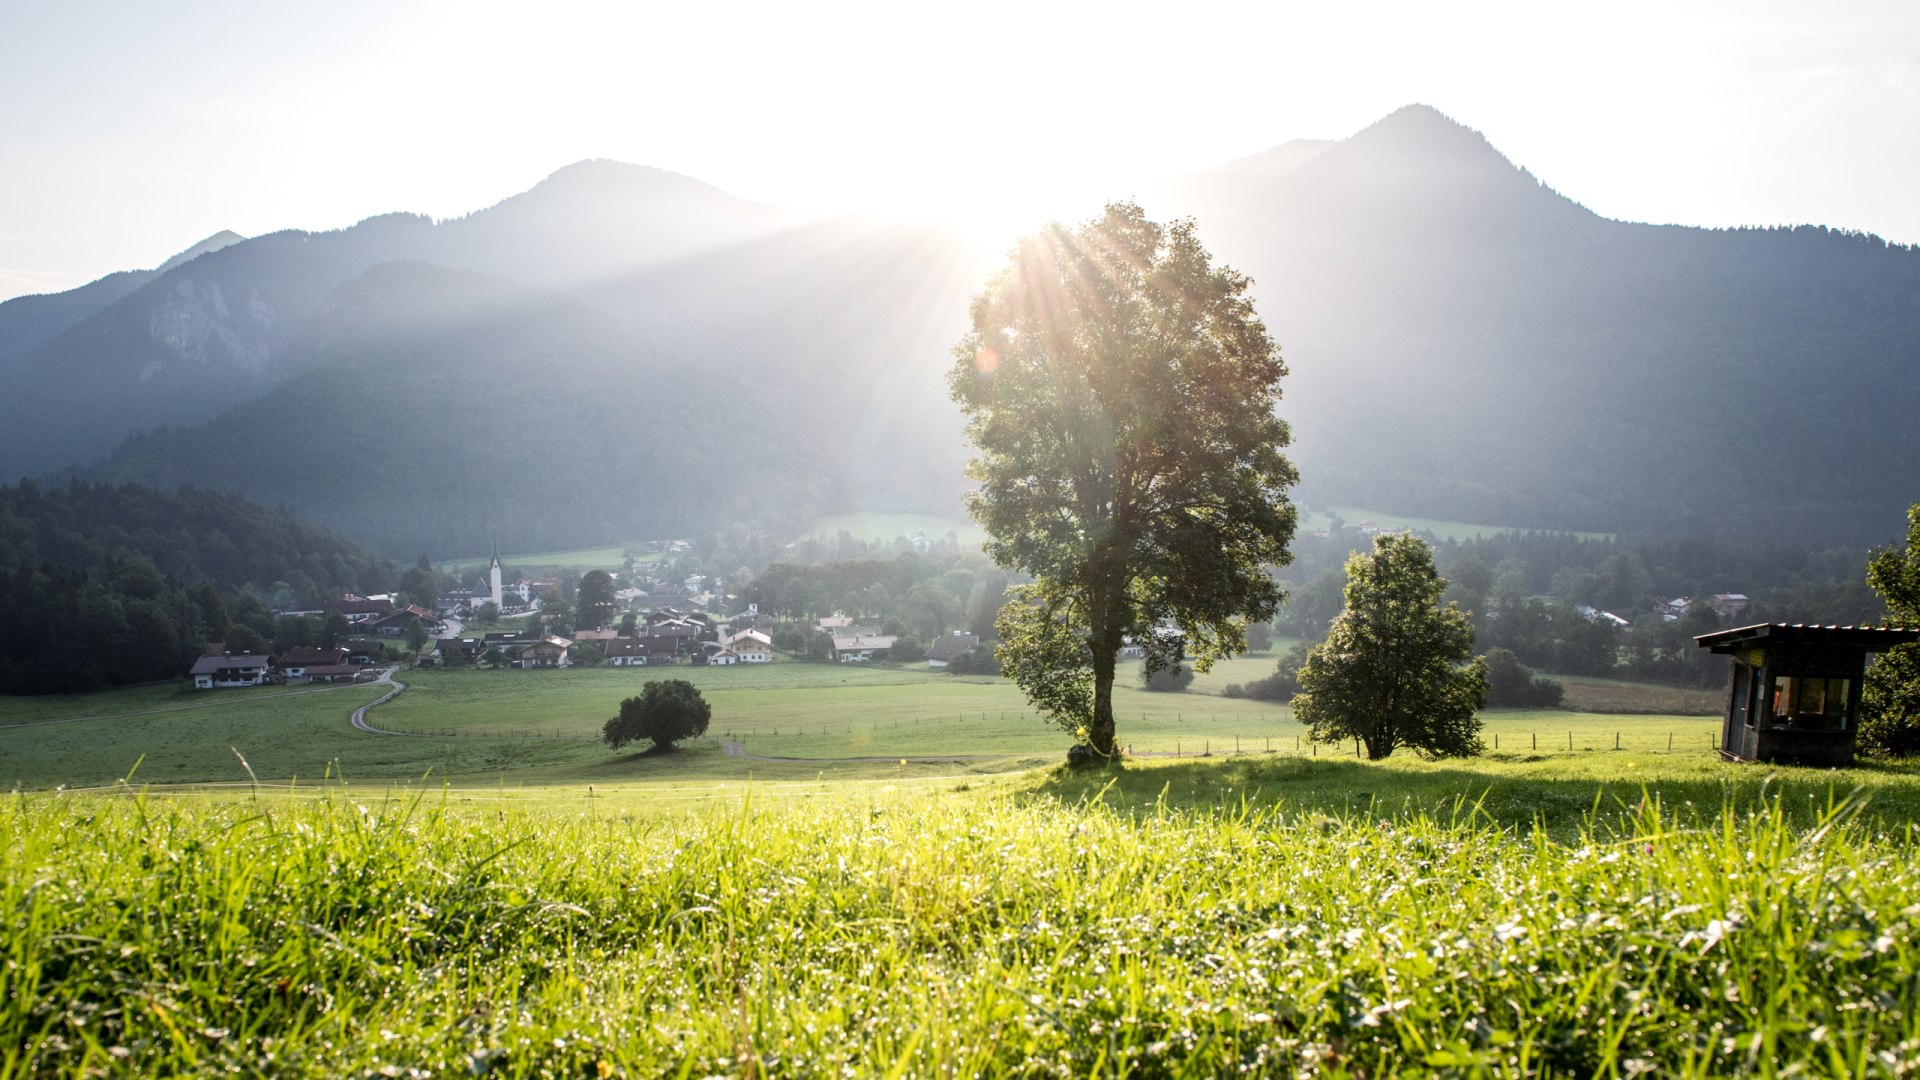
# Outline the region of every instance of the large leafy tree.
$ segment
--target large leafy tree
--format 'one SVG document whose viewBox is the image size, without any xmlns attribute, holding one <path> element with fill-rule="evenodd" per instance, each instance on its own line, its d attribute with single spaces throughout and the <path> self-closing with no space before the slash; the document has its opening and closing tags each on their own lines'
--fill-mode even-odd
<svg viewBox="0 0 1920 1080">
<path fill-rule="evenodd" d="M 698 689 L 686 680 L 666 679 L 648 683 L 640 695 L 622 700 L 618 716 L 607 720 L 603 730 L 603 739 L 616 750 L 631 742 L 652 741 L 657 749 L 666 749 L 676 742 L 704 734 L 709 725 L 711 710 Z"/>
<path fill-rule="evenodd" d="M 1468 756 L 1483 751 L 1477 712 L 1486 700 L 1488 686 L 1485 661 L 1472 658 L 1473 630 L 1467 614 L 1453 604 L 1439 606 L 1448 582 L 1437 574 L 1432 548 L 1411 533 L 1376 535 L 1373 551 L 1356 553 L 1348 559 L 1344 610 L 1336 617 L 1325 640 L 1310 650 L 1298 676 L 1300 691 L 1293 699 L 1294 716 L 1310 726 L 1310 738 L 1324 743 L 1360 739 L 1370 759 L 1381 760 L 1403 745 L 1427 757 Z"/>
<path fill-rule="evenodd" d="M 1863 687 L 1860 744 L 1870 752 L 1904 756 L 1920 754 L 1920 643 L 1900 646 L 1877 658 L 1868 670 Z M 1920 627 L 1920 502 L 1910 507 L 1905 547 L 1890 547 L 1877 552 L 1868 564 L 1867 581 L 1886 603 L 1892 626 Z"/>
<path fill-rule="evenodd" d="M 981 485 L 969 497 L 969 511 L 989 534 L 988 553 L 1001 565 L 1031 574 L 1033 582 L 1013 588 L 997 622 L 1003 668 L 1038 708 L 1104 758 L 1116 750 L 1112 691 L 1118 651 L 1129 638 L 1146 645 L 1149 669 L 1176 666 L 1186 657 L 1201 669 L 1244 648 L 1246 624 L 1272 618 L 1283 595 L 1268 569 L 1286 562 L 1297 515 L 1285 497 L 1298 475 L 1282 452 L 1290 432 L 1274 411 L 1285 366 L 1247 296 L 1248 278 L 1212 263 L 1189 220 L 1161 226 L 1124 202 L 1077 229 L 1054 224 L 1018 242 L 1010 262 L 971 304 L 971 329 L 957 346 L 949 384 L 976 451 L 968 472 Z"/>
<path fill-rule="evenodd" d="M 602 628 L 611 624 L 618 613 L 618 602 L 613 578 L 607 571 L 595 569 L 584 573 L 577 587 L 574 608 L 578 628 Z"/>
</svg>

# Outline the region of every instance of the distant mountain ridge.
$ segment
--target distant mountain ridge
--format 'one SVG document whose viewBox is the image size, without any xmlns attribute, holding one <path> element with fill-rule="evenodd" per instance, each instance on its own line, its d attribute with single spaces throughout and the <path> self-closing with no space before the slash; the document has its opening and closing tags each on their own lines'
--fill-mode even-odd
<svg viewBox="0 0 1920 1080">
<path fill-rule="evenodd" d="M 67 329 L 129 295 L 145 283 L 201 256 L 246 239 L 225 229 L 176 254 L 155 269 L 117 272 L 65 292 L 17 297 L 0 303 L 0 376 L 5 374 L 7 358 L 28 353 Z"/>
<path fill-rule="evenodd" d="M 1187 179 L 1153 205 L 1163 212 L 1193 214 L 1216 255 L 1255 278 L 1254 294 L 1292 369 L 1281 411 L 1293 421 L 1307 496 L 1419 515 L 1556 528 L 1669 533 L 1754 531 L 1777 539 L 1882 542 L 1920 486 L 1910 418 L 1920 414 L 1920 250 L 1820 228 L 1713 230 L 1616 222 L 1592 214 L 1506 159 L 1479 134 L 1422 105 L 1403 109 L 1276 177 L 1226 169 Z"/>
<path fill-rule="evenodd" d="M 699 181 L 660 170 L 608 162 L 583 162 L 559 171 L 531 190 L 465 217 L 437 224 L 424 216 L 400 213 L 372 217 L 346 229 L 317 233 L 287 231 L 231 244 L 147 274 L 111 278 L 54 298 L 25 298 L 0 305 L 0 341 L 17 340 L 26 348 L 0 347 L 15 394 L 0 403 L 0 466 L 20 476 L 96 458 L 134 430 L 202 421 L 263 394 L 294 373 L 291 347 L 332 292 L 383 261 L 413 260 L 498 274 L 556 288 L 603 279 L 750 240 L 805 220 L 797 214 L 735 198 Z M 68 419 L 88 416 L 83 428 Z"/>
<path fill-rule="evenodd" d="M 953 233 L 850 218 L 813 219 L 737 199 L 690 177 L 610 162 L 583 162 L 475 215 L 443 222 L 397 213 L 331 233 L 281 233 L 227 246 L 152 277 L 24 355 L 0 359 L 0 469 L 23 473 L 87 462 L 141 430 L 85 475 L 169 486 L 219 473 L 252 497 L 288 505 L 396 555 L 471 550 L 477 529 L 520 520 L 514 547 L 551 549 L 861 506 L 952 510 L 966 453 L 943 377 L 970 298 L 999 260 Z M 1471 130 L 1430 108 L 1412 105 L 1339 142 L 1298 141 L 1178 180 L 1146 203 L 1156 217 L 1191 213 L 1218 259 L 1252 275 L 1258 306 L 1293 370 L 1283 385 L 1306 499 L 1422 516 L 1613 532 L 1756 532 L 1772 539 L 1859 543 L 1888 538 L 1920 484 L 1910 421 L 1920 410 L 1920 251 L 1821 229 L 1719 231 L 1607 221 L 1551 189 Z"/>
</svg>

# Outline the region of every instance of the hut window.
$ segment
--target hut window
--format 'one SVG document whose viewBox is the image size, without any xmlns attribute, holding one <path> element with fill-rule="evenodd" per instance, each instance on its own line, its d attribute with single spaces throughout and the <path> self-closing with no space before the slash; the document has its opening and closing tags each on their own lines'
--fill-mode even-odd
<svg viewBox="0 0 1920 1080">
<path fill-rule="evenodd" d="M 1773 682 L 1771 712 L 1775 726 L 1808 729 L 1843 730 L 1846 725 L 1846 708 L 1849 686 L 1849 680 L 1807 677 L 1777 677 Z"/>
</svg>

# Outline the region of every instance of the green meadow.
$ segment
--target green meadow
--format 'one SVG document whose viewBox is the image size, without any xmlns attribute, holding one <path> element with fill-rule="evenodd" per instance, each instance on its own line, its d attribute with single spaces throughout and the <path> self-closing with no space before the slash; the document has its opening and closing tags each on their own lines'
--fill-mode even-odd
<svg viewBox="0 0 1920 1080">
<path fill-rule="evenodd" d="M 1301 531 L 1327 529 L 1332 516 L 1338 515 L 1349 527 L 1369 519 L 1385 529 L 1428 532 L 1440 540 L 1470 540 L 1477 536 L 1492 536 L 1503 532 L 1528 530 L 1523 526 L 1473 523 L 1395 514 L 1358 507 L 1337 505 L 1301 515 Z M 1609 539 L 1614 534 L 1595 532 L 1573 532 L 1572 535 L 1588 539 Z"/>
<path fill-rule="evenodd" d="M 128 776 L 159 784 L 310 780 L 325 777 L 418 782 L 423 776 L 466 783 L 676 782 L 691 776 L 785 778 L 950 771 L 999 772 L 1057 761 L 1072 740 L 1034 714 L 1011 684 L 998 678 L 952 676 L 913 665 L 818 665 L 782 661 L 762 666 L 502 671 L 476 669 L 403 671 L 408 690 L 369 713 L 370 724 L 398 735 L 371 735 L 351 729 L 346 714 L 380 694 L 371 686 L 196 691 L 155 686 L 68 698 L 0 698 L 0 786 L 28 789 L 99 786 Z M 1140 758 L 1251 755 L 1342 756 L 1347 748 L 1309 744 L 1287 705 L 1223 697 L 1214 690 L 1270 672 L 1272 657 L 1256 656 L 1226 661 L 1184 693 L 1150 693 L 1140 687 L 1136 662 L 1124 669 L 1115 695 L 1122 743 Z M 1717 722 L 1710 716 L 1635 711 L 1493 710 L 1483 715 L 1491 759 L 1620 753 L 1711 757 Z M 694 681 L 715 710 L 708 736 L 674 755 L 615 754 L 599 742 L 600 727 L 651 678 Z M 1629 687 L 1601 688 L 1615 704 L 1635 701 Z"/>
<path fill-rule="evenodd" d="M 644 542 L 637 541 L 632 544 L 554 552 L 502 555 L 503 561 L 524 572 L 554 573 L 564 571 L 579 573 L 592 569 L 617 570 L 623 562 L 629 549 L 638 552 L 644 548 Z M 464 573 L 489 566 L 491 559 L 490 554 L 461 559 L 445 560 L 434 565 L 443 572 Z M 660 561 L 665 557 L 657 552 L 634 555 L 635 562 Z"/>
<path fill-rule="evenodd" d="M 293 1076 L 1381 1076 L 1900 1075 L 1919 1068 L 1920 766 L 1866 764 L 1844 771 L 1721 764 L 1710 715 L 1513 710 L 1485 714 L 1489 753 L 1473 760 L 1365 762 L 1343 747 L 1305 747 L 1286 707 L 1199 693 L 1147 694 L 1129 674 L 1118 691 L 1126 766 L 1075 772 L 1058 765 L 1068 737 L 1033 718 L 1008 684 L 916 668 L 778 664 L 722 669 L 419 672 L 370 722 L 415 735 L 367 735 L 346 722 L 376 687 L 207 693 L 149 687 L 74 698 L 0 698 L 1 844 L 0 1077 L 213 1074 Z M 695 680 L 715 708 L 710 736 L 673 753 L 610 752 L 598 726 L 648 678 Z M 1669 700 L 1662 689 L 1611 683 L 1585 691 L 1614 708 Z M 1272 667 L 1256 656 L 1208 678 L 1241 682 Z"/>
<path fill-rule="evenodd" d="M 964 515 L 956 517 L 898 512 L 857 512 L 826 517 L 817 521 L 806 534 L 812 538 L 831 539 L 843 531 L 862 541 L 883 545 L 918 531 L 931 541 L 937 541 L 951 532 L 956 535 L 962 548 L 979 548 L 986 540 L 985 532 Z"/>
<path fill-rule="evenodd" d="M 16 793 L 0 811 L 0 901 L 9 913 L 0 976 L 0 1075 L 504 1076 L 1376 1076 L 1901 1075 L 1920 1065 L 1912 996 L 1920 971 L 1912 772 L 1789 773 L 1653 758 L 1642 784 L 1584 758 L 1434 765 L 1252 756 L 1152 761 L 1085 775 L 1051 767 L 992 778 L 751 785 L 722 801 L 660 800 L 622 789 L 372 791 L 334 784 L 211 795 Z"/>
</svg>

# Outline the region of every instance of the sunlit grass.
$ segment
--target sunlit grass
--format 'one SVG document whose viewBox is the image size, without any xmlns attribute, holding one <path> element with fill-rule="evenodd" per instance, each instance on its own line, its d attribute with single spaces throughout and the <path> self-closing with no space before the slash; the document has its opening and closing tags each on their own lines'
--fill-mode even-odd
<svg viewBox="0 0 1920 1080">
<path fill-rule="evenodd" d="M 1914 825 L 1899 805 L 1911 776 L 1875 773 L 1864 806 L 1848 797 L 1853 777 L 1724 770 L 1688 796 L 1625 790 L 1572 807 L 1542 797 L 1536 827 L 1516 825 L 1486 804 L 1592 786 L 1566 777 L 1513 781 L 1514 795 L 1424 788 L 1427 766 L 1254 760 L 1155 764 L 1121 772 L 846 789 L 816 798 L 660 807 L 577 790 L 539 803 L 452 793 L 384 798 L 340 791 L 214 799 L 25 795 L 0 808 L 0 903 L 9 913 L 0 972 L 0 1074 L 145 1074 L 645 1076 L 1405 1074 L 1565 1075 L 1890 1074 L 1918 1067 L 1912 989 L 1920 975 Z"/>
<path fill-rule="evenodd" d="M 910 772 L 1001 772 L 1059 760 L 1072 738 L 1033 713 L 1015 688 L 1000 678 L 956 677 L 915 667 L 782 663 L 760 666 L 524 671 L 463 670 L 402 672 L 408 691 L 369 714 L 376 727 L 422 735 L 399 739 L 350 729 L 346 714 L 379 693 L 374 687 L 284 688 L 207 692 L 146 688 L 67 698 L 0 698 L 0 722 L 38 726 L 0 728 L 0 788 L 85 787 L 111 783 L 139 765 L 138 778 L 163 784 L 244 780 L 243 756 L 257 776 L 274 781 L 332 775 L 354 781 L 416 781 L 427 775 L 463 786 L 486 783 L 549 784 L 707 780 L 885 777 L 906 758 Z M 1273 754 L 1332 759 L 1353 754 L 1350 746 L 1312 746 L 1287 706 L 1200 692 L 1152 693 L 1141 690 L 1133 663 L 1123 673 L 1115 694 L 1120 744 L 1142 758 Z M 1713 760 L 1714 718 L 1649 715 L 1613 716 L 1553 710 L 1495 710 L 1484 714 L 1490 757 L 1472 767 L 1498 769 L 1531 757 L 1647 754 Z M 610 751 L 598 738 L 623 699 L 654 678 L 686 678 L 698 684 L 715 710 L 709 737 L 679 754 L 655 757 Z M 1239 678 L 1271 667 L 1264 657 L 1229 660 L 1212 678 Z M 748 757 L 722 752 L 735 743 Z"/>
</svg>

